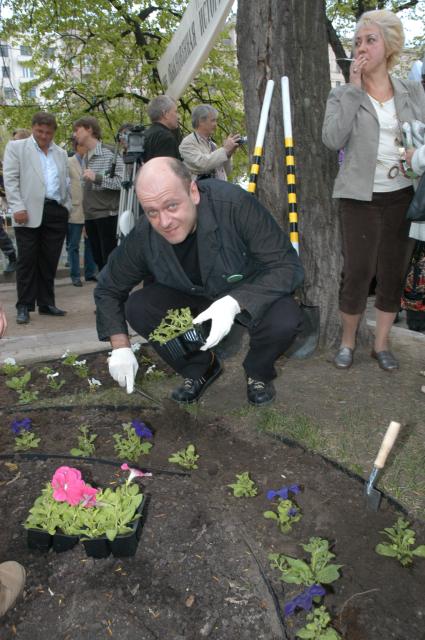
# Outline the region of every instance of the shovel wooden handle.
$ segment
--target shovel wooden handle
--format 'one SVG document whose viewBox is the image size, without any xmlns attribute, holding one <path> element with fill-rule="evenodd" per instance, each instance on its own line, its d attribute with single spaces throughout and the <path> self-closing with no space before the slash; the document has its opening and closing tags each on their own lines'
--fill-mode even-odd
<svg viewBox="0 0 425 640">
<path fill-rule="evenodd" d="M 384 466 L 387 458 L 398 436 L 401 426 L 398 422 L 391 421 L 389 426 L 383 439 L 382 443 L 375 461 L 374 466 L 378 469 L 382 469 Z"/>
</svg>

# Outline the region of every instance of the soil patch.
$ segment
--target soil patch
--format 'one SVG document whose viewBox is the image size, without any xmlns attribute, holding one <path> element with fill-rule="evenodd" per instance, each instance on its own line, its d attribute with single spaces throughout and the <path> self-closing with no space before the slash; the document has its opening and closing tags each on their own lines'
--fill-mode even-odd
<svg viewBox="0 0 425 640">
<path fill-rule="evenodd" d="M 424 561 L 417 558 L 413 567 L 405 570 L 397 562 L 377 555 L 374 550 L 383 528 L 392 525 L 399 514 L 385 500 L 377 514 L 364 509 L 363 485 L 316 456 L 250 430 L 235 429 L 230 418 L 195 416 L 166 400 L 162 411 L 92 407 L 34 409 L 30 414 L 44 453 L 67 453 L 76 443 L 78 426 L 85 422 L 97 435 L 96 457 L 115 459 L 112 434 L 120 431 L 120 425 L 135 418 L 144 420 L 155 432 L 153 451 L 139 460 L 138 467 L 155 469 L 153 478 L 142 482 L 150 500 L 138 549 L 134 558 L 96 560 L 86 557 L 82 545 L 61 554 L 32 552 L 26 546 L 26 532 L 21 526 L 32 503 L 58 466 L 71 461 L 14 459 L 15 467 L 0 459 L 0 504 L 3 526 L 0 532 L 0 560 L 17 559 L 27 568 L 28 577 L 24 598 L 2 621 L 2 640 L 98 640 L 115 637 L 121 640 L 198 640 L 205 637 L 214 640 L 262 640 L 293 639 L 306 618 L 301 613 L 287 619 L 282 616 L 284 602 L 301 590 L 279 581 L 279 572 L 269 566 L 268 554 L 276 551 L 303 558 L 301 546 L 313 535 L 330 540 L 338 563 L 343 565 L 341 579 L 328 588 L 324 603 L 333 615 L 335 627 L 348 640 L 425 640 Z M 270 507 L 265 491 L 296 483 L 304 485 L 297 501 L 304 515 L 287 536 L 279 532 L 275 523 L 264 518 L 262 513 Z M 195 445 L 200 456 L 198 469 L 186 476 L 165 474 L 161 470 L 181 470 L 168 462 L 169 455 L 191 443 Z M 80 461 L 77 465 L 87 480 L 104 487 L 123 478 L 117 467 Z M 226 485 L 235 481 L 235 474 L 248 470 L 260 489 L 257 498 L 234 499 Z M 14 414 L 3 412 L 3 428 L 0 433 L 0 451 L 13 451 L 13 439 L 8 426 Z M 425 542 L 425 526 L 416 522 L 418 544 Z"/>
</svg>

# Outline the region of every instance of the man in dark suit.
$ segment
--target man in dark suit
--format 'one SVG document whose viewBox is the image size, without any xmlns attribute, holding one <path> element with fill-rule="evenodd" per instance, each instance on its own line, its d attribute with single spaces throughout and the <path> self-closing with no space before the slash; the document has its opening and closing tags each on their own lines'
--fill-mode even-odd
<svg viewBox="0 0 425 640">
<path fill-rule="evenodd" d="M 156 157 L 162 157 L 166 156 L 181 159 L 179 151 L 179 121 L 176 102 L 170 97 L 166 95 L 161 95 L 154 98 L 149 104 L 147 110 L 150 119 L 152 123 L 150 127 L 146 130 L 144 143 L 145 147 L 144 154 L 144 162 Z"/>
<path fill-rule="evenodd" d="M 66 313 L 55 306 L 54 279 L 67 230 L 68 218 L 71 205 L 69 186 L 68 161 L 66 152 L 53 142 L 57 125 L 55 117 L 51 113 L 39 112 L 32 117 L 32 134 L 29 138 L 9 142 L 5 150 L 3 174 L 6 196 L 12 215 L 18 252 L 16 275 L 17 289 L 17 323 L 24 324 L 29 323 L 29 312 L 34 310 L 37 303 L 40 314 L 62 316 Z"/>
</svg>

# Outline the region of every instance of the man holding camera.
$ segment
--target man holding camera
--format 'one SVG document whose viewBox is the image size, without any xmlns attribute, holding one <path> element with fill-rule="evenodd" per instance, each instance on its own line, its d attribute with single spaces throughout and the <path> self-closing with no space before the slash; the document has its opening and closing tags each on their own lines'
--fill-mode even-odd
<svg viewBox="0 0 425 640">
<path fill-rule="evenodd" d="M 287 235 L 257 199 L 236 185 L 217 180 L 194 181 L 183 163 L 174 158 L 154 158 L 142 166 L 136 182 L 136 192 L 145 214 L 114 252 L 100 276 L 95 292 L 97 329 L 100 340 L 110 340 L 113 349 L 109 362 L 109 370 L 113 378 L 131 394 L 133 390 L 138 364 L 130 346 L 127 322 L 139 335 L 148 338 L 170 309 L 190 307 L 196 324 L 210 322 L 211 327 L 204 346 L 187 356 L 172 357 L 165 347 L 151 343 L 158 353 L 183 379 L 182 385 L 173 391 L 172 398 L 179 403 L 195 403 L 205 390 L 221 373 L 222 367 L 219 359 L 212 349 L 229 333 L 235 321 L 246 326 L 250 337 L 250 346 L 243 363 L 246 376 L 248 402 L 260 407 L 271 402 L 276 394 L 272 381 L 276 374 L 274 362 L 289 348 L 301 323 L 301 311 L 292 294 L 303 281 L 303 269 Z M 153 275 L 156 282 L 132 291 L 148 275 Z"/>
<path fill-rule="evenodd" d="M 180 154 L 184 162 L 191 172 L 193 179 L 215 178 L 225 181 L 232 170 L 231 157 L 240 144 L 242 139 L 239 134 L 231 135 L 225 140 L 222 147 L 218 148 L 211 138 L 217 127 L 218 111 L 208 104 L 200 104 L 192 110 L 192 124 L 194 132 L 185 137 L 179 147 Z"/>
</svg>

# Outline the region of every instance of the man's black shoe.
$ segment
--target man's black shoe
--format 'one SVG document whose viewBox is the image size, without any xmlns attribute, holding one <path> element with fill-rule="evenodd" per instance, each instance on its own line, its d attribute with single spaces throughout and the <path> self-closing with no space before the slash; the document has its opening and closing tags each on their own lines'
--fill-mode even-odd
<svg viewBox="0 0 425 640">
<path fill-rule="evenodd" d="M 85 281 L 88 282 L 97 282 L 97 278 L 96 276 L 92 276 L 92 277 L 85 278 Z"/>
<path fill-rule="evenodd" d="M 63 316 L 67 313 L 66 312 L 52 305 L 42 305 L 38 306 L 39 314 L 46 315 L 59 316 Z"/>
<path fill-rule="evenodd" d="M 263 406 L 268 404 L 272 402 L 275 397 L 276 393 L 274 386 L 272 382 L 265 382 L 249 377 L 247 379 L 247 395 L 249 403 L 256 406 Z"/>
<path fill-rule="evenodd" d="M 80 287 L 84 286 L 83 285 L 80 279 L 73 279 L 72 282 L 73 286 Z"/>
<path fill-rule="evenodd" d="M 17 308 L 17 313 L 16 320 L 17 324 L 26 324 L 30 322 L 29 311 L 27 305 L 18 305 Z"/>
<path fill-rule="evenodd" d="M 189 404 L 196 402 L 207 388 L 222 372 L 222 367 L 221 363 L 216 356 L 212 353 L 212 360 L 206 372 L 198 379 L 185 378 L 182 386 L 174 390 L 170 396 L 177 402 Z"/>
</svg>

